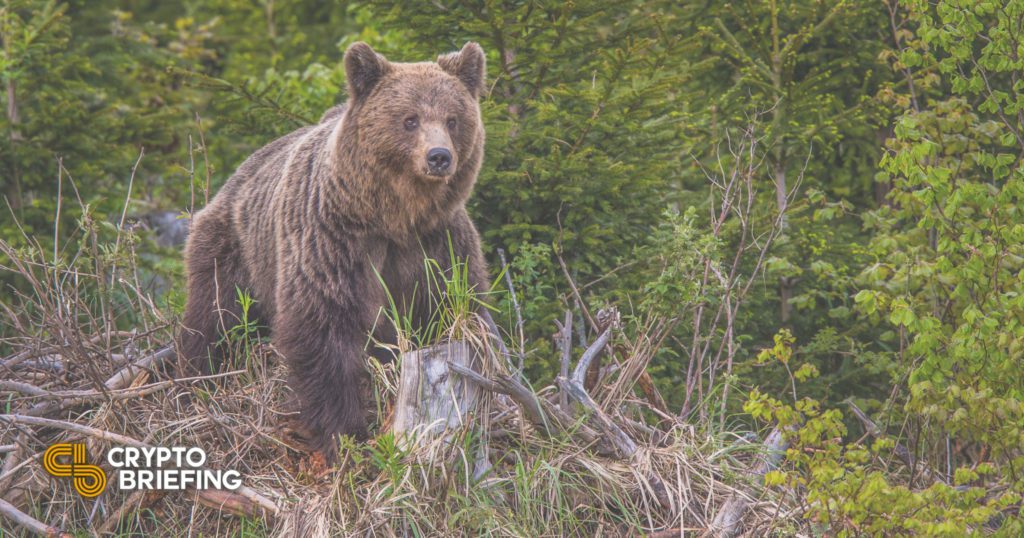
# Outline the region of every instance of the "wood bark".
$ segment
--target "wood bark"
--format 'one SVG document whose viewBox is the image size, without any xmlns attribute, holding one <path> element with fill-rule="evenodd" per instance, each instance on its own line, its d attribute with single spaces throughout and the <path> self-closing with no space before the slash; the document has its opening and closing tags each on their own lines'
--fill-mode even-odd
<svg viewBox="0 0 1024 538">
<path fill-rule="evenodd" d="M 41 536 L 67 538 L 71 538 L 72 535 L 61 530 L 41 522 L 19 510 L 13 505 L 0 498 L 0 514 L 11 521 L 18 526 L 35 534 Z"/>
<path fill-rule="evenodd" d="M 462 340 L 420 349 L 402 354 L 399 387 L 395 404 L 392 430 L 404 446 L 425 445 L 447 431 L 465 425 L 480 403 L 481 391 L 479 386 L 460 375 L 453 375 L 452 365 L 475 371 L 481 362 L 477 350 Z"/>
</svg>

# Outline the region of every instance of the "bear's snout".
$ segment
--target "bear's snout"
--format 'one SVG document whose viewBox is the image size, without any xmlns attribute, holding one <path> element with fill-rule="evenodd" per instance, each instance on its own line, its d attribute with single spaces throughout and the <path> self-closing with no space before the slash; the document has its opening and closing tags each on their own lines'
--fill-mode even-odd
<svg viewBox="0 0 1024 538">
<path fill-rule="evenodd" d="M 440 147 L 436 147 L 429 150 L 426 157 L 429 175 L 443 176 L 448 174 L 452 163 L 452 156 L 451 151 L 446 148 Z"/>
</svg>

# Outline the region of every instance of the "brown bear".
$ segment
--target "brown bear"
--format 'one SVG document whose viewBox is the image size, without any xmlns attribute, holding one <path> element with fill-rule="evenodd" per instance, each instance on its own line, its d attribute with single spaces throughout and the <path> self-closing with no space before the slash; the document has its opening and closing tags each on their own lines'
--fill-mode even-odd
<svg viewBox="0 0 1024 538">
<path fill-rule="evenodd" d="M 196 214 L 185 252 L 188 294 L 182 329 L 178 338 L 182 368 L 208 372 L 216 363 L 217 347 L 226 329 L 236 325 L 240 313 L 235 287 L 250 292 L 260 319 L 269 324 L 272 343 L 288 362 L 291 386 L 300 404 L 300 422 L 311 435 L 310 446 L 332 460 L 337 452 L 337 433 L 365 438 L 367 423 L 359 394 L 369 337 L 391 339 L 380 316 L 389 292 L 396 303 L 408 306 L 421 322 L 432 303 L 423 260 L 431 257 L 447 270 L 453 255 L 467 264 L 470 284 L 482 292 L 488 285 L 479 237 L 464 207 L 483 161 L 484 133 L 478 101 L 484 88 L 485 59 L 479 44 L 469 42 L 458 52 L 439 56 L 436 62 L 391 63 L 364 43 L 351 44 L 344 56 L 349 98 L 346 103 L 328 110 L 317 125 L 301 128 L 258 149 L 236 171 L 206 208 Z"/>
</svg>

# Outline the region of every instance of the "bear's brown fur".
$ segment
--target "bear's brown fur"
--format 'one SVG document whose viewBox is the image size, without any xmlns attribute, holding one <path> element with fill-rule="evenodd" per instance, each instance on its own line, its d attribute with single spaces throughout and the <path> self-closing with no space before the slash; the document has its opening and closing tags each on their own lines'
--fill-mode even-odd
<svg viewBox="0 0 1024 538">
<path fill-rule="evenodd" d="M 338 433 L 364 437 L 367 425 L 359 394 L 369 333 L 377 326 L 377 336 L 386 339 L 379 316 L 387 298 L 381 279 L 398 304 L 407 304 L 422 315 L 431 303 L 423 261 L 426 256 L 444 264 L 450 259 L 449 236 L 457 259 L 467 260 L 471 285 L 486 290 L 486 271 L 477 232 L 464 210 L 483 157 L 484 135 L 478 100 L 484 86 L 484 54 L 476 43 L 468 43 L 458 52 L 440 56 L 435 63 L 391 63 L 363 43 L 354 43 L 344 55 L 349 101 L 326 112 L 318 125 L 304 127 L 268 144 L 245 161 L 205 209 L 196 215 L 186 249 L 188 298 L 179 343 L 183 367 L 207 372 L 216 359 L 216 346 L 226 329 L 238 323 L 237 287 L 252 293 L 260 319 L 270 325 L 272 343 L 288 362 L 292 388 L 300 402 L 300 421 L 312 435 L 311 446 L 333 458 Z"/>
</svg>

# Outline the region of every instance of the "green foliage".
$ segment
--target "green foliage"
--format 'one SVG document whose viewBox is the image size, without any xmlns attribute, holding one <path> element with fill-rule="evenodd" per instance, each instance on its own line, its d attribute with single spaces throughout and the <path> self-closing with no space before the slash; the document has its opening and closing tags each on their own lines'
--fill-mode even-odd
<svg viewBox="0 0 1024 538">
<path fill-rule="evenodd" d="M 865 218 L 878 239 L 872 251 L 877 261 L 862 272 L 863 290 L 856 295 L 860 308 L 870 319 L 891 329 L 887 338 L 897 350 L 890 354 L 909 383 L 905 411 L 914 424 L 935 424 L 940 428 L 927 430 L 921 435 L 953 438 L 972 449 L 963 464 L 976 465 L 992 462 L 1014 468 L 1022 464 L 1024 375 L 1021 368 L 1024 305 L 1021 301 L 1024 260 L 1024 228 L 1020 208 L 1024 185 L 1021 157 L 1023 122 L 1017 112 L 1024 96 L 1016 78 L 1021 63 L 1016 59 L 1024 3 L 1011 1 L 997 7 L 994 3 L 907 2 L 917 35 L 900 53 L 898 61 L 914 74 L 909 81 L 916 89 L 914 107 L 896 121 L 895 134 L 881 163 L 881 179 L 891 183 L 890 202 Z M 1024 490 L 1024 483 L 1012 472 L 1001 480 L 1008 489 L 989 502 L 1002 502 L 1001 497 L 1017 498 Z M 944 457 L 956 467 L 963 456 L 947 452 Z"/>
<path fill-rule="evenodd" d="M 219 344 L 231 348 L 232 352 L 226 353 L 226 355 L 236 361 L 241 358 L 244 363 L 231 365 L 235 368 L 239 368 L 249 371 L 253 366 L 252 360 L 256 352 L 255 341 L 258 337 L 261 327 L 258 320 L 252 316 L 253 306 L 256 302 L 247 291 L 236 287 L 236 301 L 240 308 L 240 316 L 236 323 L 228 328 Z"/>
<path fill-rule="evenodd" d="M 638 310 L 661 316 L 673 316 L 698 300 L 701 292 L 714 294 L 716 290 L 701 290 L 698 280 L 694 278 L 703 268 L 703 259 L 719 257 L 720 243 L 714 236 L 703 231 L 696 224 L 696 210 L 691 207 L 684 216 L 668 211 L 662 215 L 662 222 L 652 231 L 650 243 L 637 249 L 633 257 L 641 266 L 644 284 L 639 295 Z"/>
<path fill-rule="evenodd" d="M 756 289 L 739 321 L 740 333 L 762 343 L 783 326 L 808 345 L 802 352 L 813 358 L 823 377 L 807 390 L 816 396 L 831 399 L 837 385 L 846 396 L 853 392 L 866 396 L 881 390 L 885 380 L 864 375 L 860 343 L 873 340 L 875 333 L 852 320 L 854 279 L 861 266 L 869 261 L 863 247 L 871 239 L 861 230 L 856 215 L 860 209 L 873 207 L 877 203 L 872 180 L 880 154 L 878 139 L 887 119 L 887 106 L 873 95 L 894 75 L 882 61 L 888 18 L 881 3 L 845 1 L 757 0 L 711 4 L 698 26 L 705 43 L 702 53 L 713 63 L 695 88 L 711 108 L 710 135 L 700 153 L 705 166 L 714 170 L 722 138 L 713 129 L 718 124 L 745 126 L 760 114 L 766 122 L 758 138 L 763 149 L 762 193 L 758 197 L 757 212 L 774 213 L 785 211 L 784 232 L 768 256 L 763 287 Z M 786 379 L 776 378 L 765 384 L 775 390 L 785 389 Z"/>
<path fill-rule="evenodd" d="M 416 36 L 400 48 L 383 45 L 381 52 L 397 60 L 430 58 L 441 50 L 455 49 L 467 40 L 477 40 L 489 54 L 490 91 L 482 106 L 488 131 L 487 155 L 471 208 L 488 244 L 505 247 L 514 258 L 522 245 L 554 244 L 583 281 L 601 275 L 657 221 L 658 210 L 673 186 L 673 162 L 679 154 L 683 115 L 671 98 L 689 74 L 684 64 L 666 68 L 687 43 L 671 25 L 688 23 L 659 6 L 634 1 L 613 7 L 594 2 L 573 3 L 441 4 L 426 2 L 374 3 L 375 24 L 387 29 L 412 29 Z M 629 200 L 646 200 L 643 206 Z"/>
<path fill-rule="evenodd" d="M 839 442 L 849 434 L 837 409 L 824 409 L 819 401 L 806 398 L 797 399 L 795 383 L 804 381 L 799 374 L 808 364 L 804 363 L 793 376 L 794 404 L 786 404 L 755 389 L 744 405 L 744 411 L 757 419 L 775 424 L 784 431 L 789 444 L 784 469 L 771 471 L 763 479 L 766 488 L 785 487 L 805 491 L 809 508 L 805 516 L 816 528 L 836 536 L 886 535 L 963 536 L 984 526 L 1000 527 L 1002 535 L 1013 536 L 1020 533 L 1020 519 L 1003 520 L 1000 514 L 1021 501 L 1021 495 L 1016 491 L 991 496 L 983 485 L 986 479 L 997 479 L 995 466 L 985 463 L 957 468 L 952 483 L 933 479 L 929 485 L 930 470 L 924 474 L 925 486 L 917 488 L 894 481 L 886 463 L 891 458 L 897 441 L 883 434 L 867 444 Z M 761 352 L 759 360 L 781 363 L 789 373 L 793 339 L 784 332 L 777 335 L 775 346 Z"/>
<path fill-rule="evenodd" d="M 469 278 L 468 261 L 455 255 L 450 236 L 448 240 L 449 258 L 443 263 L 431 258 L 425 258 L 423 262 L 425 289 L 412 290 L 414 295 L 430 297 L 430 312 L 423 318 L 423 313 L 415 311 L 415 300 L 412 305 L 397 302 L 380 273 L 374 268 L 378 281 L 384 289 L 388 301 L 384 313 L 386 320 L 377 321 L 392 324 L 397 335 L 399 351 L 406 351 L 447 341 L 462 339 L 473 331 L 475 315 L 480 308 L 493 308 L 484 301 L 487 291 L 475 289 Z M 423 326 L 417 326 L 416 321 L 419 317 L 425 320 Z"/>
</svg>

